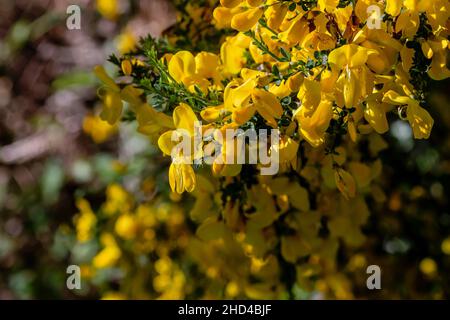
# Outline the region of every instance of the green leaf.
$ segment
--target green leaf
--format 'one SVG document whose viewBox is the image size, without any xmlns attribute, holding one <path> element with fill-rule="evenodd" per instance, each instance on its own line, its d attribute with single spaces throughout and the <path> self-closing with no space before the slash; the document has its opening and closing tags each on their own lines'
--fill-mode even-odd
<svg viewBox="0 0 450 320">
<path fill-rule="evenodd" d="M 284 57 L 289 61 L 291 60 L 291 56 L 289 52 L 287 52 L 284 48 L 280 48 L 280 51 L 283 56 Z"/>
<path fill-rule="evenodd" d="M 81 87 L 85 87 L 94 86 L 96 83 L 96 79 L 92 72 L 84 71 L 73 71 L 62 75 L 53 81 L 52 86 L 54 90 L 62 90 L 70 88 Z"/>
</svg>

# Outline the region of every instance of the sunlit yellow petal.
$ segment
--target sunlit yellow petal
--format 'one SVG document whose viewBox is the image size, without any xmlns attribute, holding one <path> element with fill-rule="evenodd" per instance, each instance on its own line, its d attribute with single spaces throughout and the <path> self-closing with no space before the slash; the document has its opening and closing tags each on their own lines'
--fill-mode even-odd
<svg viewBox="0 0 450 320">
<path fill-rule="evenodd" d="M 173 117 L 175 126 L 177 129 L 181 129 L 185 130 L 190 133 L 191 136 L 195 135 L 194 134 L 194 126 L 195 124 L 198 120 L 195 114 L 191 108 L 186 104 L 183 103 L 176 107 L 173 113 Z"/>
</svg>

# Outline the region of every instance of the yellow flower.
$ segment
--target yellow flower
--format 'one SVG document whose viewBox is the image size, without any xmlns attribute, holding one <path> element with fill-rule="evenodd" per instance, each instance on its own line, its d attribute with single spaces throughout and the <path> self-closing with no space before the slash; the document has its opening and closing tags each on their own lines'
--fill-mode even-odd
<svg viewBox="0 0 450 320">
<path fill-rule="evenodd" d="M 242 168 L 242 164 L 237 164 L 238 154 L 243 151 L 238 149 L 239 147 L 238 140 L 235 138 L 229 139 L 225 139 L 226 135 L 227 134 L 223 133 L 223 139 L 221 147 L 221 155 L 215 158 L 213 163 L 212 168 L 213 173 L 217 176 L 231 177 L 236 176 L 240 173 Z M 226 125 L 221 129 L 226 131 Z M 217 141 L 221 141 L 218 138 Z"/>
<path fill-rule="evenodd" d="M 231 21 L 231 27 L 241 32 L 245 32 L 251 29 L 258 21 L 262 16 L 264 12 L 263 8 L 257 8 L 253 8 L 237 14 L 233 16 L 232 20 Z"/>
<path fill-rule="evenodd" d="M 189 192 L 193 192 L 195 188 L 196 184 L 196 178 L 195 173 L 191 165 L 187 164 L 181 164 L 171 163 L 169 170 L 169 183 L 171 188 L 173 192 L 177 192 L 179 195 L 185 191 Z"/>
<path fill-rule="evenodd" d="M 340 168 L 339 168 L 335 170 L 335 179 L 336 185 L 340 191 L 344 196 L 347 199 L 355 197 L 356 193 L 356 184 L 354 179 L 352 175 L 346 171 Z"/>
<path fill-rule="evenodd" d="M 304 111 L 310 113 L 317 108 L 322 99 L 322 86 L 320 82 L 306 78 L 305 78 L 301 86 L 297 96 L 302 104 L 302 108 L 307 110 Z"/>
<path fill-rule="evenodd" d="M 196 85 L 206 93 L 210 83 L 207 78 L 213 78 L 217 84 L 220 80 L 217 70 L 220 61 L 216 55 L 204 52 L 199 53 L 195 58 L 189 51 L 179 51 L 169 61 L 168 69 L 170 74 L 177 82 L 181 82 L 193 92 L 195 92 L 194 86 Z"/>
<path fill-rule="evenodd" d="M 414 137 L 417 139 L 428 139 L 431 133 L 434 121 L 430 115 L 425 109 L 421 107 L 417 101 L 407 96 L 402 96 L 396 92 L 391 90 L 385 94 L 382 101 L 394 105 L 402 106 L 406 106 L 406 112 L 407 118 L 413 130 Z"/>
<path fill-rule="evenodd" d="M 389 107 L 387 103 L 382 102 L 383 92 L 378 92 L 371 95 L 367 98 L 366 103 L 366 107 L 364 110 L 364 117 L 370 125 L 377 133 L 382 134 L 388 131 L 389 129 L 388 123 L 386 115 Z"/>
<path fill-rule="evenodd" d="M 450 255 L 450 237 L 447 238 L 442 241 L 441 248 L 442 252 L 447 255 Z"/>
<path fill-rule="evenodd" d="M 278 177 L 271 180 L 267 183 L 271 193 L 278 196 L 283 196 L 287 195 L 290 203 L 293 207 L 303 212 L 309 211 L 310 207 L 309 198 L 307 190 L 299 185 L 298 183 L 292 182 L 286 177 Z"/>
<path fill-rule="evenodd" d="M 318 0 L 318 6 L 319 10 L 324 11 L 328 11 L 326 12 L 332 13 L 336 8 L 339 3 L 339 0 Z"/>
<path fill-rule="evenodd" d="M 97 219 L 94 213 L 91 208 L 90 204 L 84 199 L 79 199 L 75 202 L 77 206 L 80 211 L 80 213 L 75 219 L 77 233 L 77 237 L 78 241 L 83 242 L 89 241 L 92 238 L 95 226 L 96 226 Z"/>
<path fill-rule="evenodd" d="M 131 61 L 127 59 L 126 59 L 121 62 L 121 68 L 124 75 L 129 76 L 131 75 L 133 66 L 132 65 Z"/>
<path fill-rule="evenodd" d="M 317 51 L 322 51 L 334 49 L 336 45 L 336 41 L 330 34 L 314 31 L 312 32 L 311 32 L 303 39 L 302 43 L 302 47 L 308 50 Z"/>
<path fill-rule="evenodd" d="M 218 69 L 219 67 L 219 57 L 214 54 L 206 52 L 201 52 L 196 55 L 195 60 L 196 70 L 196 74 L 203 78 L 210 79 L 214 79 L 217 84 L 220 80 L 220 74 Z"/>
<path fill-rule="evenodd" d="M 111 77 L 106 72 L 102 66 L 98 66 L 94 68 L 94 72 L 104 85 L 103 87 L 99 89 L 99 95 L 103 102 L 103 109 L 100 115 L 101 119 L 108 122 L 111 126 L 116 124 L 121 117 L 123 106 L 122 100 L 127 102 L 132 110 L 136 113 L 136 117 L 139 125 L 138 131 L 151 137 L 153 137 L 165 130 L 173 128 L 173 123 L 170 117 L 153 109 L 150 105 L 141 101 L 140 96 L 142 95 L 143 91 L 130 85 L 121 90 Z M 86 125 L 89 130 L 89 121 Z"/>
<path fill-rule="evenodd" d="M 278 38 L 282 41 L 291 45 L 295 45 L 299 43 L 304 40 L 309 33 L 309 28 L 307 20 L 300 15 L 294 19 L 293 19 L 288 29 L 284 31 L 279 33 Z"/>
<path fill-rule="evenodd" d="M 348 166 L 349 166 L 349 170 L 352 175 L 353 176 L 357 186 L 360 189 L 367 188 L 365 187 L 369 186 L 372 179 L 372 175 L 373 175 L 371 167 L 363 163 L 357 162 L 350 162 Z"/>
<path fill-rule="evenodd" d="M 269 7 L 268 7 L 264 14 L 266 19 L 267 19 L 267 25 L 272 29 L 278 29 L 281 25 L 288 12 L 288 7 L 289 7 L 287 3 L 280 3 L 276 1 L 278 0 L 270 0 L 266 2 Z"/>
<path fill-rule="evenodd" d="M 173 119 L 167 115 L 161 112 L 156 111 L 153 107 L 146 103 L 140 105 L 135 109 L 137 122 L 138 122 L 138 132 L 149 136 L 152 140 L 156 143 L 160 135 L 168 130 L 174 129 Z"/>
<path fill-rule="evenodd" d="M 448 6 L 448 2 L 445 0 L 439 0 L 429 1 L 423 0 L 419 2 L 418 7 L 421 12 L 426 12 L 427 18 L 428 18 L 428 22 L 432 27 L 435 34 L 448 29 L 449 28 L 445 26 L 448 22 L 450 11 Z"/>
<path fill-rule="evenodd" d="M 103 83 L 103 87 L 99 89 L 99 96 L 103 102 L 103 109 L 100 115 L 101 119 L 108 122 L 111 125 L 115 125 L 120 118 L 122 113 L 123 105 L 121 95 L 121 90 L 111 77 L 106 73 L 105 69 L 101 66 L 97 66 L 94 68 L 94 72 L 98 79 Z"/>
<path fill-rule="evenodd" d="M 107 187 L 106 193 L 107 199 L 102 208 L 104 212 L 108 215 L 113 215 L 120 212 L 128 212 L 131 208 L 133 201 L 131 195 L 124 189 L 120 185 L 116 184 L 112 184 Z"/>
<path fill-rule="evenodd" d="M 232 281 L 227 284 L 225 291 L 226 296 L 230 298 L 234 298 L 239 295 L 240 289 L 238 283 Z"/>
<path fill-rule="evenodd" d="M 143 103 L 140 97 L 143 91 L 132 86 L 127 86 L 122 90 L 121 95 L 122 99 L 128 103 L 131 110 L 135 112 L 138 125 L 138 132 L 149 136 L 152 140 L 157 141 L 157 138 L 164 132 L 175 127 L 174 126 L 172 118 L 165 114 L 157 111 L 147 103 Z"/>
<path fill-rule="evenodd" d="M 273 127 L 277 127 L 277 123 L 275 119 L 281 118 L 283 111 L 280 103 L 275 95 L 265 90 L 261 89 L 254 89 L 251 95 L 254 107 L 259 114 Z"/>
<path fill-rule="evenodd" d="M 185 104 L 181 104 L 173 111 L 173 121 L 176 129 L 168 131 L 161 135 L 158 141 L 158 146 L 165 155 L 175 156 L 169 169 L 169 180 L 172 191 L 179 193 L 183 193 L 184 191 L 191 192 L 195 189 L 196 179 L 191 163 L 195 157 L 199 156 L 200 150 L 194 150 L 199 146 L 193 146 L 194 143 L 191 144 L 191 150 L 188 150 L 185 155 L 182 150 L 176 150 L 176 142 L 171 139 L 176 135 L 183 139 L 194 139 L 195 133 L 195 124 L 198 120 L 195 114 L 189 106 Z M 178 154 L 173 154 L 174 152 L 178 152 Z"/>
<path fill-rule="evenodd" d="M 201 239 L 205 241 L 209 241 L 222 238 L 225 234 L 229 232 L 229 231 L 223 222 L 224 221 L 217 221 L 217 219 L 213 218 L 209 218 L 203 222 L 198 228 L 196 232 L 196 235 Z"/>
<path fill-rule="evenodd" d="M 121 257 L 122 253 L 115 240 L 113 236 L 109 232 L 101 235 L 101 241 L 104 247 L 93 259 L 92 262 L 94 267 L 100 269 L 111 267 L 115 265 Z"/>
<path fill-rule="evenodd" d="M 303 74 L 299 73 L 293 75 L 287 79 L 286 84 L 290 91 L 293 92 L 298 92 L 305 79 Z"/>
<path fill-rule="evenodd" d="M 326 130 L 328 129 L 330 122 L 333 116 L 332 104 L 328 99 L 323 99 L 319 104 L 316 109 L 312 111 L 312 112 L 305 107 L 301 107 L 295 112 L 294 117 L 299 124 L 299 132 L 305 140 L 309 142 L 313 147 L 317 147 L 324 143 Z"/>
<path fill-rule="evenodd" d="M 405 1 L 397 0 L 387 0 L 386 7 L 386 12 L 394 17 L 398 16 L 395 27 L 396 32 L 402 32 L 404 36 L 409 38 L 416 34 L 418 30 L 420 23 L 420 14 L 419 9 L 417 5 L 417 0 L 409 0 Z"/>
<path fill-rule="evenodd" d="M 334 50 L 329 55 L 328 61 L 333 71 L 342 71 L 337 82 L 337 89 L 341 92 L 344 102 L 345 107 L 350 108 L 354 107 L 363 98 L 372 93 L 371 87 L 373 87 L 373 83 L 370 79 L 371 73 L 366 66 L 369 56 L 373 54 L 377 54 L 377 51 L 353 44 L 348 44 Z M 366 87 L 361 84 L 366 84 L 369 88 Z"/>
<path fill-rule="evenodd" d="M 186 83 L 188 78 L 195 75 L 196 68 L 194 55 L 187 51 L 180 51 L 175 54 L 169 61 L 168 69 L 170 74 L 176 81 Z"/>
<path fill-rule="evenodd" d="M 228 113 L 224 107 L 224 105 L 220 105 L 218 106 L 214 106 L 208 107 L 204 109 L 200 112 L 201 118 L 208 122 L 214 122 L 219 120 L 220 119 L 225 117 Z"/>
<path fill-rule="evenodd" d="M 216 28 L 220 29 L 225 28 L 231 28 L 231 21 L 234 15 L 238 13 L 243 12 L 245 9 L 241 6 L 235 6 L 237 7 L 230 8 L 222 7 L 218 7 L 214 10 L 213 15 Z"/>
<path fill-rule="evenodd" d="M 359 246 L 364 243 L 365 237 L 361 230 L 361 226 L 366 223 L 370 213 L 366 203 L 362 197 L 354 197 L 351 201 L 347 201 L 344 197 L 340 197 L 336 202 L 335 212 L 331 216 L 328 226 L 332 237 L 338 237 L 343 239 L 349 246 Z"/>
<path fill-rule="evenodd" d="M 137 40 L 134 34 L 131 30 L 127 29 L 121 33 L 117 38 L 116 42 L 119 53 L 124 54 L 130 53 L 136 49 L 137 41 Z"/>
<path fill-rule="evenodd" d="M 424 54 L 427 58 L 432 60 L 428 73 L 431 78 L 435 80 L 443 80 L 450 77 L 450 71 L 447 67 L 447 55 L 449 51 L 450 45 L 450 41 L 442 38 L 442 39 L 424 41 L 422 44 L 422 50 Z"/>
<path fill-rule="evenodd" d="M 158 145 L 162 152 L 166 155 L 172 155 L 176 142 L 172 140 L 172 136 L 176 135 L 178 133 L 179 137 L 187 135 L 189 138 L 193 138 L 195 134 L 195 125 L 198 121 L 197 117 L 191 108 L 186 104 L 182 103 L 177 107 L 176 107 L 173 113 L 173 121 L 175 130 L 171 130 L 166 132 L 160 137 L 158 141 Z M 187 154 L 180 154 L 180 156 L 191 157 L 192 153 Z"/>
<path fill-rule="evenodd" d="M 398 53 L 404 48 L 398 40 L 392 38 L 385 30 L 371 29 L 365 27 L 358 32 L 353 39 L 353 43 L 371 50 L 367 60 L 367 66 L 377 74 L 385 74 L 390 72 L 392 68 L 398 61 Z"/>
<path fill-rule="evenodd" d="M 426 275 L 427 276 L 432 276 L 436 274 L 437 270 L 437 265 L 435 261 L 433 259 L 429 258 L 426 258 L 420 261 L 419 267 L 420 271 Z"/>
<path fill-rule="evenodd" d="M 295 158 L 297 157 L 298 147 L 299 149 L 299 144 L 294 140 L 288 137 L 284 136 L 280 137 L 280 144 L 271 146 L 271 152 L 275 152 L 279 154 L 279 159 L 280 163 L 290 162 L 291 161 Z"/>
<path fill-rule="evenodd" d="M 99 144 L 104 142 L 110 138 L 111 136 L 117 132 L 117 125 L 111 125 L 100 118 L 100 117 L 90 114 L 85 117 L 83 121 L 83 131 L 87 134 L 93 139 L 95 143 Z"/>
<path fill-rule="evenodd" d="M 244 55 L 250 43 L 250 38 L 242 34 L 239 34 L 234 37 L 227 37 L 225 42 L 222 45 L 220 51 L 220 55 L 224 70 L 225 74 L 232 74 L 230 75 L 238 74 L 246 63 L 246 60 Z"/>
<path fill-rule="evenodd" d="M 232 111 L 233 115 L 232 114 L 233 121 L 240 125 L 245 123 L 257 112 L 273 127 L 277 127 L 277 119 L 281 118 L 283 111 L 282 107 L 276 96 L 272 93 L 263 89 L 257 88 L 258 81 L 258 76 L 254 77 L 251 77 L 239 86 L 235 87 L 235 83 L 230 83 L 225 91 L 224 103 L 226 110 Z"/>
<path fill-rule="evenodd" d="M 118 16 L 118 1 L 116 0 L 96 0 L 96 6 L 99 13 L 106 18 L 110 20 L 116 20 Z"/>
<path fill-rule="evenodd" d="M 115 230 L 118 235 L 124 239 L 128 240 L 132 239 L 136 236 L 137 226 L 136 220 L 134 216 L 128 213 L 120 215 L 116 221 L 115 228 Z"/>
<path fill-rule="evenodd" d="M 338 8 L 334 10 L 334 13 L 336 17 L 336 22 L 339 30 L 343 35 L 347 29 L 348 23 L 351 18 L 351 17 L 356 9 L 354 10 L 353 6 L 348 6 L 344 8 Z M 331 35 L 333 35 L 333 38 L 336 34 L 335 32 Z M 362 1 L 357 1 L 360 2 Z"/>
<path fill-rule="evenodd" d="M 403 0 L 386 0 L 386 13 L 393 16 L 397 16 L 400 14 L 402 5 L 403 4 Z"/>
</svg>

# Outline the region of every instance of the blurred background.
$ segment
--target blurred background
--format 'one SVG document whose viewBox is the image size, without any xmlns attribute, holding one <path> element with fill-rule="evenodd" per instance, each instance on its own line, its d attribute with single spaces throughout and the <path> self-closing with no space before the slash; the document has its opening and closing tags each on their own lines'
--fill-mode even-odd
<svg viewBox="0 0 450 320">
<path fill-rule="evenodd" d="M 118 283 L 108 280 L 108 289 L 93 285 L 81 293 L 73 293 L 65 287 L 66 265 L 86 254 L 86 247 L 77 247 L 74 235 L 69 231 L 80 208 L 75 199 L 85 197 L 99 206 L 105 201 L 105 190 L 119 180 L 130 192 L 149 198 L 156 185 L 167 185 L 164 162 L 146 139 L 137 133 L 132 123 L 122 123 L 120 131 L 98 119 L 99 103 L 96 97 L 97 82 L 91 71 L 94 65 L 103 64 L 111 53 L 122 53 L 132 49 L 139 37 L 149 34 L 158 36 L 177 21 L 172 4 L 165 0 L 137 1 L 75 1 L 81 7 L 81 30 L 68 30 L 66 26 L 66 9 L 74 1 L 26 0 L 0 0 L 0 299 L 65 298 L 100 298 Z M 365 287 L 365 271 L 350 273 L 355 298 L 450 298 L 450 209 L 448 196 L 450 187 L 450 81 L 431 84 L 429 101 L 435 124 L 431 138 L 426 141 L 414 141 L 409 126 L 401 121 L 394 122 L 384 138 L 388 142 L 382 155 L 384 166 L 383 188 L 387 198 L 385 203 L 372 203 L 370 222 L 364 229 L 369 241 L 359 251 L 365 254 L 365 258 L 383 267 L 383 291 L 371 293 Z M 152 298 L 145 295 L 131 295 L 135 298 Z M 348 269 L 359 268 L 357 262 Z"/>
<path fill-rule="evenodd" d="M 92 73 L 93 66 L 104 64 L 110 54 L 129 51 L 140 37 L 149 34 L 157 36 L 175 21 L 175 13 L 167 1 L 75 1 L 81 8 L 81 30 L 68 30 L 66 26 L 66 9 L 74 1 L 20 1 L 0 0 L 0 255 L 0 299 L 22 298 L 61 298 L 70 293 L 64 292 L 67 261 L 66 251 L 55 244 L 58 226 L 71 222 L 78 210 L 75 205 L 75 194 L 81 190 L 87 190 L 102 197 L 108 184 L 118 179 L 129 160 L 133 159 L 131 171 L 136 175 L 147 166 L 141 159 L 152 150 L 147 140 L 136 134 L 135 128 L 124 128 L 122 136 L 117 136 L 117 128 L 109 126 L 98 118 L 97 82 Z M 95 125 L 98 130 L 91 130 Z"/>
</svg>

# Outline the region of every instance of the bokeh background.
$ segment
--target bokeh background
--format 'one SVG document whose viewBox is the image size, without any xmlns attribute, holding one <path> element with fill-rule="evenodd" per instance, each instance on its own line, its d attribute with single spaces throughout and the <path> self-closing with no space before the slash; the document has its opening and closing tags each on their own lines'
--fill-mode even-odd
<svg viewBox="0 0 450 320">
<path fill-rule="evenodd" d="M 166 160 L 161 159 L 147 139 L 137 133 L 132 123 L 123 122 L 120 129 L 106 125 L 98 119 L 99 102 L 96 96 L 97 82 L 91 71 L 94 65 L 104 64 L 110 53 L 125 53 L 142 35 L 158 36 L 177 21 L 172 4 L 166 0 L 112 1 L 0 0 L 0 299 L 99 298 L 120 286 L 121 275 L 105 275 L 81 292 L 73 292 L 66 289 L 66 267 L 93 249 L 79 246 L 70 230 L 79 211 L 75 199 L 87 196 L 92 204 L 99 206 L 105 201 L 105 191 L 112 183 L 120 182 L 126 189 L 144 199 L 152 196 L 154 191 L 166 184 Z M 370 220 L 363 230 L 368 239 L 347 267 L 351 272 L 365 264 L 357 263 L 362 259 L 381 266 L 383 271 L 383 290 L 371 293 L 365 288 L 366 270 L 349 273 L 355 298 L 450 298 L 450 209 L 448 196 L 450 188 L 450 81 L 444 81 L 430 85 L 430 112 L 436 121 L 430 140 L 415 141 L 407 124 L 401 121 L 394 122 L 389 133 L 384 136 L 387 143 L 382 154 L 384 169 L 382 183 L 387 199 L 384 203 L 372 203 Z M 67 30 L 66 25 L 66 9 L 69 4 L 78 4 L 82 9 L 81 30 Z M 125 297 L 153 298 L 145 294 L 137 293 Z M 111 9 L 107 2 L 117 3 L 117 8 Z M 178 298 L 187 296 L 168 296 Z"/>
</svg>

